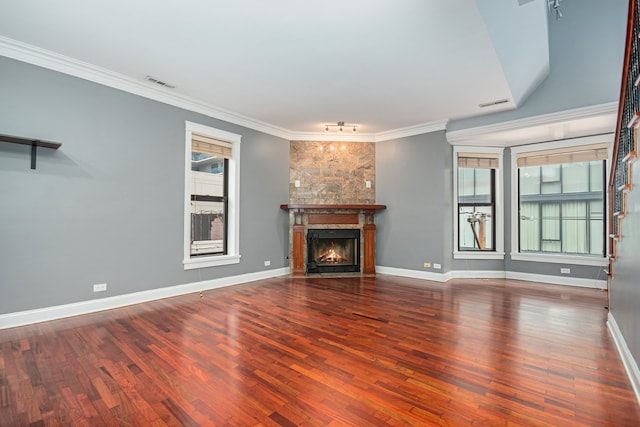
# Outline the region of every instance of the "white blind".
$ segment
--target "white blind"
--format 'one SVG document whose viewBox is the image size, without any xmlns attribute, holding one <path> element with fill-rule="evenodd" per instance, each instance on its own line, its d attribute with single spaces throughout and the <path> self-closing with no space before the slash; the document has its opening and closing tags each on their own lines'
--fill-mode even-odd
<svg viewBox="0 0 640 427">
<path fill-rule="evenodd" d="M 459 152 L 458 155 L 457 164 L 459 168 L 473 168 L 494 169 L 498 169 L 498 159 L 497 155 L 493 154 L 477 153 L 467 153 Z"/>
<path fill-rule="evenodd" d="M 206 136 L 194 133 L 192 133 L 192 152 L 212 155 L 225 158 L 232 158 L 232 144 L 228 142 L 216 139 Z"/>
<path fill-rule="evenodd" d="M 596 160 L 607 160 L 607 144 L 595 144 L 583 146 L 564 148 L 540 151 L 517 154 L 517 166 L 521 167 L 538 166 L 565 163 L 589 162 Z"/>
</svg>

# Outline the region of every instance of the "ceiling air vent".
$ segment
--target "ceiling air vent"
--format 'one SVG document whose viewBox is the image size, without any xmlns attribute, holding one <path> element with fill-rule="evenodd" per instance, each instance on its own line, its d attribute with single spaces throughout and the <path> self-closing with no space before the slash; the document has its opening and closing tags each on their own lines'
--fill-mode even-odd
<svg viewBox="0 0 640 427">
<path fill-rule="evenodd" d="M 495 101 L 479 104 L 477 105 L 481 108 L 485 108 L 486 107 L 493 106 L 501 104 L 507 103 L 510 101 L 507 99 L 503 99 Z"/>
<path fill-rule="evenodd" d="M 148 75 L 145 78 L 145 80 L 153 83 L 170 89 L 174 89 L 176 87 L 175 86 L 164 81 Z"/>
</svg>

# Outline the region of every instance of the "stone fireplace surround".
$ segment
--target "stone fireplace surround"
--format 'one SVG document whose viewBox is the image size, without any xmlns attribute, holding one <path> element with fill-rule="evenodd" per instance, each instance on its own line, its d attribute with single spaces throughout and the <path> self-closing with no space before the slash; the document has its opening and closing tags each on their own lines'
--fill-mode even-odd
<svg viewBox="0 0 640 427">
<path fill-rule="evenodd" d="M 360 250 L 360 258 L 361 273 L 368 275 L 375 274 L 375 216 L 378 210 L 386 209 L 386 205 L 372 204 L 281 204 L 281 209 L 288 210 L 290 217 L 290 258 L 291 272 L 293 276 L 302 276 L 306 275 L 307 255 L 307 232 L 308 228 L 319 229 L 361 229 Z"/>
</svg>

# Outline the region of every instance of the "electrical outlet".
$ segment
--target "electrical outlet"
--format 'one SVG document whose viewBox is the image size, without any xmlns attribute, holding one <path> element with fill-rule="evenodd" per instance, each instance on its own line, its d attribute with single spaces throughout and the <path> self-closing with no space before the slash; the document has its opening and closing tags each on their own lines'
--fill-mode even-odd
<svg viewBox="0 0 640 427">
<path fill-rule="evenodd" d="M 561 268 L 560 272 L 562 273 L 560 274 L 570 274 L 570 268 Z"/>
<path fill-rule="evenodd" d="M 93 292 L 102 292 L 107 290 L 107 284 L 105 283 L 101 283 L 103 284 L 94 284 L 93 287 Z"/>
<path fill-rule="evenodd" d="M 439 269 L 443 268 L 440 266 L 442 265 L 438 263 L 434 263 L 433 266 L 434 269 Z"/>
<path fill-rule="evenodd" d="M 424 268 L 431 268 L 431 263 L 427 262 L 424 263 Z"/>
<path fill-rule="evenodd" d="M 296 188 L 300 187 L 301 183 L 300 185 L 300 180 L 296 180 L 294 181 L 294 185 Z"/>
<path fill-rule="evenodd" d="M 270 266 L 270 260 L 266 260 L 265 262 L 264 260 L 264 266 Z"/>
<path fill-rule="evenodd" d="M 371 185 L 371 181 L 367 180 L 366 182 L 365 180 L 366 188 L 371 188 L 372 184 Z"/>
</svg>

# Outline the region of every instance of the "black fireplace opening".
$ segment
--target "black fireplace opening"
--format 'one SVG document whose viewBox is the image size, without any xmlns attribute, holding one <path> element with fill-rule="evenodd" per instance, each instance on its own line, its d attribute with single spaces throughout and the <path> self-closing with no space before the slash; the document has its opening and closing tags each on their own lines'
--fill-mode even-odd
<svg viewBox="0 0 640 427">
<path fill-rule="evenodd" d="M 307 232 L 307 247 L 308 251 L 307 262 L 307 273 L 350 272 L 360 272 L 360 229 L 309 229 Z"/>
</svg>

